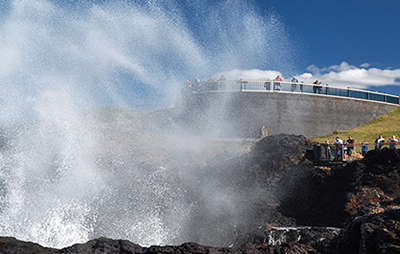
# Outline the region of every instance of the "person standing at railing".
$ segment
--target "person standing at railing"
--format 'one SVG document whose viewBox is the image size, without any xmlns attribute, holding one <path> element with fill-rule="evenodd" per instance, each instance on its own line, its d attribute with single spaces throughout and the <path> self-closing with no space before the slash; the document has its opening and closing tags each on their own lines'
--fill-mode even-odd
<svg viewBox="0 0 400 254">
<path fill-rule="evenodd" d="M 264 81 L 264 86 L 266 90 L 270 90 L 270 81 L 266 81 L 265 83 Z"/>
<path fill-rule="evenodd" d="M 352 136 L 349 136 L 349 139 L 345 142 L 347 142 L 347 148 L 348 160 L 351 160 L 352 158 L 352 157 L 354 146 L 355 141 Z"/>
<path fill-rule="evenodd" d="M 330 160 L 332 157 L 330 144 L 328 140 L 326 140 L 325 143 L 325 148 L 326 146 L 325 153 L 326 159 Z"/>
<path fill-rule="evenodd" d="M 342 160 L 342 156 L 343 152 L 342 154 L 343 141 L 338 137 L 336 137 L 336 141 L 332 144 L 336 146 L 335 151 L 335 160 Z"/>
<path fill-rule="evenodd" d="M 195 91 L 199 93 L 201 92 L 201 88 L 200 85 L 201 87 L 200 81 L 198 77 L 195 77 L 195 80 L 193 86 Z"/>
<path fill-rule="evenodd" d="M 314 83 L 313 88 L 313 93 L 317 93 L 318 87 L 318 85 L 319 81 L 318 80 L 314 81 L 313 85 Z"/>
<path fill-rule="evenodd" d="M 385 142 L 385 138 L 384 140 L 383 135 L 379 135 L 379 139 L 378 137 L 375 142 L 376 144 L 376 149 L 382 149 L 383 145 L 381 143 Z"/>
<path fill-rule="evenodd" d="M 297 79 L 294 75 L 291 81 L 292 82 L 291 86 L 291 90 L 292 92 L 296 90 L 297 86 L 298 79 Z"/>
<path fill-rule="evenodd" d="M 390 149 L 396 149 L 397 147 L 397 143 L 398 141 L 394 135 L 387 141 L 390 143 L 389 146 Z"/>
<path fill-rule="evenodd" d="M 274 82 L 274 89 L 280 91 L 281 89 L 281 83 L 279 82 Z M 278 75 L 277 76 L 274 80 L 275 81 L 283 81 L 281 77 Z"/>
<path fill-rule="evenodd" d="M 322 94 L 322 87 L 323 85 L 321 81 L 318 83 L 318 94 Z"/>
<path fill-rule="evenodd" d="M 184 88 L 183 86 L 181 93 L 182 91 L 182 94 L 186 95 L 192 93 L 193 93 L 193 91 L 192 82 L 188 79 L 187 79 L 184 84 Z"/>
<path fill-rule="evenodd" d="M 216 79 L 215 79 L 211 76 L 210 76 L 207 82 L 207 86 L 208 86 L 206 90 L 218 90 L 217 86 Z"/>
<path fill-rule="evenodd" d="M 224 75 L 221 75 L 220 79 L 218 81 L 218 89 L 221 90 L 222 88 L 222 91 L 225 87 L 225 83 L 226 79 Z"/>
</svg>

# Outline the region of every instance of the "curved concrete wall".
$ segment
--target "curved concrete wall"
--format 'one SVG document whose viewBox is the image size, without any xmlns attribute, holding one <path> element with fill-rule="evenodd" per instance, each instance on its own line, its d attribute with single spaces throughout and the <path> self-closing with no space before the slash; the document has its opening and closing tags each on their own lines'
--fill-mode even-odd
<svg viewBox="0 0 400 254">
<path fill-rule="evenodd" d="M 348 130 L 369 122 L 373 119 L 399 106 L 398 105 L 343 97 L 338 97 L 315 94 L 309 94 L 278 92 L 234 92 L 212 92 L 187 95 L 179 99 L 176 107 L 179 119 L 195 127 L 197 131 L 215 136 L 259 137 L 262 126 L 266 127 L 269 135 L 282 133 L 291 134 L 302 134 L 308 137 L 314 137 L 329 134 L 336 130 Z"/>
</svg>

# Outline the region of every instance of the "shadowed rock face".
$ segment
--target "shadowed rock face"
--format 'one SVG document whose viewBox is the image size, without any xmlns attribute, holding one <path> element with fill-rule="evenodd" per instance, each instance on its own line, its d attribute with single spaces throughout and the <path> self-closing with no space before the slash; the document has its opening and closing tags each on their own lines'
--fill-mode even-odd
<svg viewBox="0 0 400 254">
<path fill-rule="evenodd" d="M 357 219 L 349 223 L 341 234 L 332 240 L 329 246 L 324 253 L 331 254 L 343 254 L 366 253 L 382 254 L 385 253 L 400 253 L 400 209 L 393 209 L 377 214 L 370 214 Z"/>
<path fill-rule="evenodd" d="M 84 244 L 77 244 L 60 250 L 42 247 L 42 246 L 32 243 L 20 241 L 14 238 L 0 237 L 0 247 L 1 253 L 8 254 L 27 253 L 60 254 L 70 254 L 109 253 L 118 254 L 116 253 L 133 254 L 145 254 L 168 253 L 172 254 L 191 253 L 215 253 L 248 253 L 277 254 L 281 253 L 288 254 L 317 254 L 318 252 L 314 249 L 312 247 L 301 244 L 293 243 L 284 244 L 280 246 L 265 245 L 247 245 L 239 247 L 229 248 L 221 248 L 205 246 L 193 243 L 185 243 L 179 246 L 160 246 L 142 247 L 125 240 L 116 240 L 105 238 L 101 238 L 90 241 Z"/>
<path fill-rule="evenodd" d="M 290 217 L 295 218 L 298 225 L 329 226 L 341 227 L 348 221 L 356 217 L 382 212 L 397 207 L 399 203 L 397 198 L 400 194 L 400 151 L 396 150 L 384 148 L 383 150 L 374 150 L 369 152 L 363 160 L 353 162 L 346 165 L 342 165 L 331 167 L 318 167 L 306 161 L 295 166 L 283 177 L 278 189 L 291 189 L 294 191 L 282 192 L 277 192 L 280 202 L 279 211 L 284 215 Z"/>
</svg>

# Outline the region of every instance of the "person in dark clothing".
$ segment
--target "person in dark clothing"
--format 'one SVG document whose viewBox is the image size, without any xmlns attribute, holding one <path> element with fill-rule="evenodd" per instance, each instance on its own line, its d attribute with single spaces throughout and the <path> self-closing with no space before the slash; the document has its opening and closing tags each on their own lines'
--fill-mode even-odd
<svg viewBox="0 0 400 254">
<path fill-rule="evenodd" d="M 380 144 L 385 142 L 385 138 L 384 140 L 383 135 L 379 135 L 379 139 L 378 137 L 375 142 L 376 144 L 376 149 L 382 149 L 383 145 L 384 144 Z"/>
<path fill-rule="evenodd" d="M 292 82 L 291 86 L 291 90 L 292 92 L 296 90 L 297 86 L 296 82 L 297 83 L 298 83 L 298 79 L 294 76 L 291 81 Z"/>
<path fill-rule="evenodd" d="M 355 141 L 352 136 L 349 136 L 349 139 L 345 142 L 347 142 L 347 148 L 348 160 L 351 160 L 352 158 L 352 157 L 354 146 Z"/>
</svg>

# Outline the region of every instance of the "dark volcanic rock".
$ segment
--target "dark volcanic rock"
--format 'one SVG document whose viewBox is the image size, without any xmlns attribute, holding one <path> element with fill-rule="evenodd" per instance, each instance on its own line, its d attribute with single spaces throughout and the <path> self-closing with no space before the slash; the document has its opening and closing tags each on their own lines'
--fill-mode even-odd
<svg viewBox="0 0 400 254">
<path fill-rule="evenodd" d="M 84 244 L 78 244 L 59 250 L 49 248 L 45 248 L 36 244 L 20 241 L 14 238 L 0 237 L 0 253 L 7 254 L 32 253 L 57 254 L 77 254 L 102 253 L 117 254 L 121 253 L 128 254 L 155 254 L 159 253 L 182 254 L 186 253 L 187 254 L 194 253 L 199 254 L 203 253 L 205 254 L 212 253 L 216 254 L 221 253 L 234 253 L 239 254 L 243 253 L 266 254 L 317 254 L 318 252 L 311 247 L 303 244 L 292 243 L 284 244 L 280 246 L 264 245 L 247 245 L 231 248 L 221 248 L 205 246 L 193 243 L 185 243 L 179 246 L 160 246 L 142 247 L 125 240 L 116 240 L 105 238 L 101 238 L 90 241 Z"/>
<path fill-rule="evenodd" d="M 271 227 L 264 230 L 267 237 L 266 242 L 271 245 L 280 245 L 284 243 L 299 243 L 312 246 L 314 248 L 318 251 L 321 252 L 327 247 L 331 240 L 341 232 L 341 229 L 337 228 L 317 227 L 297 227 L 293 228 L 287 227 Z"/>
<path fill-rule="evenodd" d="M 290 217 L 295 219 L 297 225 L 312 226 L 327 226 L 342 227 L 350 220 L 356 217 L 370 214 L 382 212 L 393 207 L 400 205 L 397 198 L 400 194 L 400 154 L 399 150 L 385 148 L 382 150 L 376 150 L 370 151 L 364 159 L 343 165 L 333 165 L 329 167 L 316 166 L 306 160 L 294 167 L 283 176 L 276 193 L 280 201 L 278 209 L 284 216 Z"/>
<path fill-rule="evenodd" d="M 330 254 L 354 254 L 361 253 L 365 254 L 369 253 L 373 254 L 394 253 L 400 253 L 400 209 L 393 209 L 382 213 L 367 215 L 357 219 L 348 224 L 344 231 L 331 242 L 325 253 Z"/>
<path fill-rule="evenodd" d="M 56 249 L 48 248 L 43 247 L 36 243 L 20 241 L 13 237 L 0 237 L 0 253 L 9 254 L 25 254 L 50 253 L 54 253 L 57 251 Z"/>
</svg>

